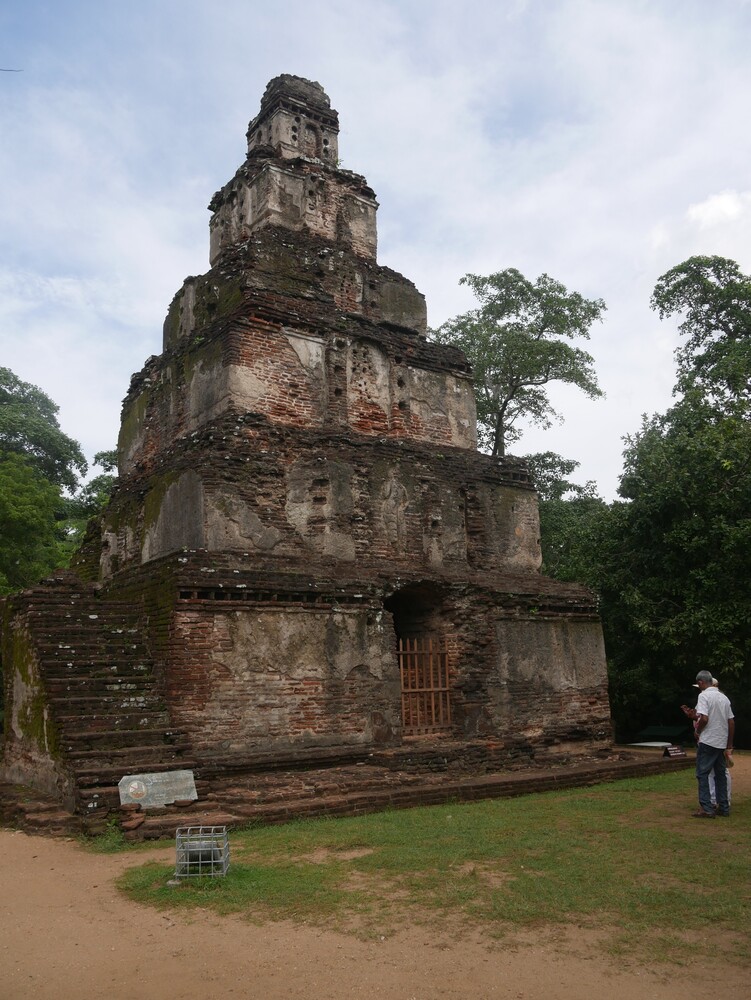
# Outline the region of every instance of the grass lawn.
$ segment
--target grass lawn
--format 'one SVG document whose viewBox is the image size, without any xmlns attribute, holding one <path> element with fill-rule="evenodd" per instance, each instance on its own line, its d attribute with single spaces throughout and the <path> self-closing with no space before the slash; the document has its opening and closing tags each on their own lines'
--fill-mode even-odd
<svg viewBox="0 0 751 1000">
<path fill-rule="evenodd" d="M 149 863 L 127 870 L 118 885 L 131 899 L 165 908 L 200 908 L 241 915 L 253 921 L 289 919 L 323 925 L 359 935 L 388 935 L 410 923 L 440 923 L 456 932 L 478 930 L 490 939 L 563 925 L 598 930 L 601 946 L 616 954 L 648 960 L 681 962 L 701 934 L 711 928 L 714 952 L 725 951 L 735 964 L 751 963 L 751 944 L 746 930 L 751 924 L 751 801 L 735 801 L 731 818 L 707 822 L 691 819 L 696 783 L 690 770 L 649 778 L 625 780 L 599 786 L 468 804 L 452 804 L 347 818 L 310 820 L 233 832 L 230 839 L 230 870 L 225 878 L 186 879 L 179 887 L 166 886 L 175 866 Z"/>
</svg>

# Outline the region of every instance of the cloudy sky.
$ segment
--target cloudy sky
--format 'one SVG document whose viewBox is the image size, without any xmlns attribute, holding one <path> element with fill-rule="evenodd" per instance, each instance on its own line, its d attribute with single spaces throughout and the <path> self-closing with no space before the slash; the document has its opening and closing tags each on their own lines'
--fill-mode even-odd
<svg viewBox="0 0 751 1000">
<path fill-rule="evenodd" d="M 594 403 L 562 389 L 552 395 L 566 422 L 546 432 L 529 431 L 515 449 L 520 453 L 551 449 L 580 462 L 579 480 L 595 479 L 604 497 L 615 496 L 624 438 L 638 428 L 641 416 L 670 406 L 677 332 L 648 309 L 656 278 L 694 253 L 727 255 L 751 272 L 751 0 L 241 0 L 5 0 L 0 7 L 0 67 L 0 98 L 0 363 L 43 389 L 60 405 L 61 426 L 89 455 L 114 446 L 129 376 L 161 349 L 161 328 L 169 302 L 185 276 L 208 270 L 208 200 L 245 158 L 245 131 L 269 79 L 286 71 L 321 82 L 340 116 L 342 165 L 366 175 L 379 200 L 379 260 L 410 277 L 426 295 L 431 326 L 473 306 L 471 294 L 457 283 L 462 275 L 516 267 L 531 278 L 545 272 L 588 297 L 604 297 L 609 309 L 589 341 L 606 399 Z"/>
</svg>

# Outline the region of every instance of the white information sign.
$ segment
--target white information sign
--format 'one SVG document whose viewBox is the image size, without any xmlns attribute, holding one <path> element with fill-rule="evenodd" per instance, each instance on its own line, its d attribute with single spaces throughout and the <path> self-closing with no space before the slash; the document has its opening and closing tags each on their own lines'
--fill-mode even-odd
<svg viewBox="0 0 751 1000">
<path fill-rule="evenodd" d="M 178 800 L 194 800 L 198 799 L 193 770 L 178 770 L 174 771 L 125 775 L 118 784 L 121 804 L 138 803 L 144 809 L 162 807 Z"/>
</svg>

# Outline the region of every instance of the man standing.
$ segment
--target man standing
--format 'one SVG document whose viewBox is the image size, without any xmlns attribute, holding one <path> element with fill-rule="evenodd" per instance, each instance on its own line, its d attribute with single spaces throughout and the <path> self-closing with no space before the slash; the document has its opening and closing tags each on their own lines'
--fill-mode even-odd
<svg viewBox="0 0 751 1000">
<path fill-rule="evenodd" d="M 710 671 L 702 670 L 697 674 L 696 681 L 700 691 L 696 709 L 696 733 L 697 737 L 696 772 L 698 783 L 699 810 L 692 815 L 698 818 L 713 818 L 717 815 L 725 817 L 729 816 L 729 803 L 728 799 L 726 754 L 733 754 L 734 718 L 730 702 L 727 697 L 714 686 Z M 710 795 L 709 782 L 710 773 L 714 774 L 716 790 L 717 812 L 713 808 Z"/>
</svg>

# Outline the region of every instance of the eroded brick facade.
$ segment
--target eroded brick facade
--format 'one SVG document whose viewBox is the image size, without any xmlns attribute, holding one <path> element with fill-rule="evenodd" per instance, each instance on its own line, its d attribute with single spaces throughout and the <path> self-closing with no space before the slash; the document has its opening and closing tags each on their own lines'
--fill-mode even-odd
<svg viewBox="0 0 751 1000">
<path fill-rule="evenodd" d="M 492 740 L 493 755 L 608 743 L 610 731 L 602 634 L 590 593 L 541 577 L 536 493 L 523 464 L 478 454 L 472 376 L 462 352 L 427 341 L 424 298 L 409 280 L 376 262 L 376 199 L 363 177 L 338 167 L 338 119 L 320 85 L 285 75 L 271 82 L 248 132 L 248 157 L 231 181 L 211 199 L 210 271 L 187 279 L 171 304 L 164 327 L 163 351 L 134 376 L 123 406 L 119 486 L 100 524 L 93 528 L 75 564 L 79 584 L 67 580 L 9 602 L 4 658 L 30 682 L 6 689 L 12 723 L 5 744 L 16 775 L 55 781 L 95 810 L 108 780 L 165 756 L 165 766 L 238 767 L 262 758 L 286 762 L 398 746 L 404 741 L 403 687 L 396 641 L 428 636 L 448 652 L 451 713 L 447 737 Z M 131 711 L 140 689 L 113 682 L 106 713 L 94 697 L 73 703 L 54 678 L 106 671 L 108 641 L 90 642 L 92 667 L 81 666 L 65 642 L 51 649 L 73 587 L 75 641 L 98 634 L 97 602 L 129 610 L 151 701 L 140 722 Z M 13 666 L 14 630 L 26 661 Z M 48 737 L 77 730 L 79 742 Z M 146 733 L 154 753 L 141 753 Z M 42 723 L 23 728 L 26 715 Z"/>
</svg>

